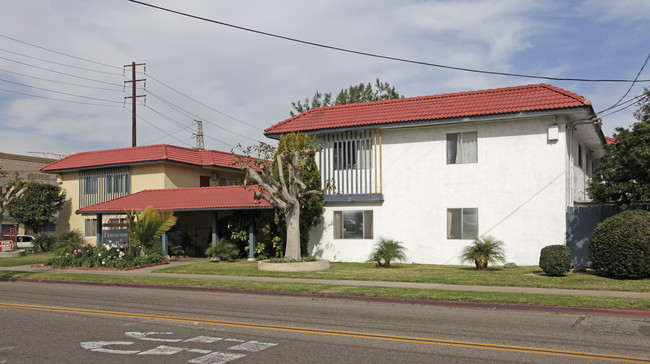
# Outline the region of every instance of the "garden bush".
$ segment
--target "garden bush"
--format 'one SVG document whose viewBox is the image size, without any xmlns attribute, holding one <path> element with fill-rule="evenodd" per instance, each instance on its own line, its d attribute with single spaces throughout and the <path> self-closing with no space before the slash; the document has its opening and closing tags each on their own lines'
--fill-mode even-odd
<svg viewBox="0 0 650 364">
<path fill-rule="evenodd" d="M 621 279 L 636 279 L 650 277 L 650 212 L 642 210 L 634 210 L 620 213 L 607 219 L 597 226 L 591 237 L 590 248 L 590 256 L 592 263 L 592 268 L 600 275 Z"/>
<path fill-rule="evenodd" d="M 64 233 L 59 234 L 56 239 L 56 242 L 53 247 L 53 251 L 58 255 L 62 255 L 66 253 L 75 249 L 79 249 L 82 245 L 87 243 L 82 232 L 78 228 Z"/>
<path fill-rule="evenodd" d="M 490 263 L 505 262 L 505 254 L 503 248 L 504 243 L 502 241 L 498 240 L 491 236 L 485 236 L 475 240 L 471 245 L 464 248 L 461 254 L 461 262 L 474 262 L 477 270 L 488 270 L 488 264 Z"/>
<path fill-rule="evenodd" d="M 569 247 L 565 245 L 551 245 L 545 247 L 541 250 L 539 264 L 540 268 L 549 276 L 562 276 L 569 272 L 571 268 L 571 252 Z"/>
<path fill-rule="evenodd" d="M 107 268 L 115 268 L 120 269 L 162 262 L 164 257 L 160 249 L 150 248 L 144 257 L 129 253 L 125 244 L 121 243 L 106 244 L 99 248 L 85 244 L 65 251 L 60 255 L 48 261 L 47 265 L 59 267 Z"/>
<path fill-rule="evenodd" d="M 379 242 L 375 244 L 374 248 L 367 261 L 376 263 L 377 267 L 381 267 L 390 268 L 390 264 L 392 260 L 404 261 L 406 260 L 405 249 L 401 242 L 389 239 L 381 238 Z"/>
<path fill-rule="evenodd" d="M 218 242 L 212 242 L 205 252 L 206 256 L 210 258 L 216 258 L 222 261 L 228 261 L 236 259 L 239 255 L 240 252 L 236 245 L 224 238 L 220 238 Z"/>
<path fill-rule="evenodd" d="M 51 234 L 44 233 L 35 237 L 33 241 L 34 246 L 32 250 L 36 251 L 40 250 L 44 252 L 50 251 L 56 243 L 57 239 L 55 235 Z"/>
</svg>

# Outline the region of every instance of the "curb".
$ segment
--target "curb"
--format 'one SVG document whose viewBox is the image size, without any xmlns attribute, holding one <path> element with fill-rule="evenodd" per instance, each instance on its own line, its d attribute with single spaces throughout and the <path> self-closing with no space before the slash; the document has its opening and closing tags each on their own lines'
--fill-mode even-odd
<svg viewBox="0 0 650 364">
<path fill-rule="evenodd" d="M 462 308 L 491 309 L 539 312 L 543 312 L 551 314 L 562 314 L 600 315 L 632 317 L 650 319 L 650 311 L 577 307 L 551 306 L 495 303 L 460 302 L 417 299 L 405 299 L 382 297 L 342 295 L 284 292 L 202 287 L 195 287 L 141 284 L 93 282 L 20 278 L 0 278 L 0 282 L 21 282 L 44 283 L 75 284 L 82 285 L 158 289 L 205 292 L 213 292 L 275 296 L 298 297 L 328 300 L 326 299 L 401 304 L 428 305 L 432 306 Z"/>
</svg>

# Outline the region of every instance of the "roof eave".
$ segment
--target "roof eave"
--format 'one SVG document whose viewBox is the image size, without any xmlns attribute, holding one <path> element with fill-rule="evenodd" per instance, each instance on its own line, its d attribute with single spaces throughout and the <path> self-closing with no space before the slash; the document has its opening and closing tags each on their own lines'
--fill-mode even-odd
<svg viewBox="0 0 650 364">
<path fill-rule="evenodd" d="M 166 163 L 189 166 L 193 167 L 214 169 L 219 168 L 235 171 L 240 171 L 240 169 L 234 166 L 206 165 L 202 165 L 186 162 L 177 161 L 166 159 L 158 159 L 156 160 L 152 160 L 122 163 L 104 164 L 89 166 L 57 169 L 45 170 L 39 170 L 43 173 L 50 173 L 54 174 L 63 172 L 67 172 L 85 170 L 95 169 L 100 168 L 110 168 L 126 166 L 137 165 L 153 164 L 160 163 Z"/>
<path fill-rule="evenodd" d="M 258 207 L 254 206 L 238 207 L 220 207 L 208 208 L 186 209 L 167 209 L 168 211 L 177 212 L 189 212 L 212 211 L 237 210 L 269 210 L 274 208 L 271 206 L 260 206 Z M 75 213 L 77 215 L 115 214 L 123 215 L 125 210 L 108 210 L 86 211 L 80 212 L 78 209 Z"/>
<path fill-rule="evenodd" d="M 546 115 L 550 115 L 565 114 L 569 112 L 578 112 L 586 110 L 593 112 L 593 108 L 589 105 L 557 109 L 526 111 L 510 113 L 458 117 L 448 118 L 390 122 L 391 123 L 377 123 L 352 126 L 292 131 L 293 132 L 299 132 L 307 134 L 318 134 L 332 132 L 336 132 L 355 131 L 367 129 L 380 129 L 424 126 L 483 121 L 494 119 L 514 118 L 523 117 L 532 117 Z M 291 132 L 275 133 L 264 134 L 269 138 L 278 139 L 282 136 Z"/>
</svg>

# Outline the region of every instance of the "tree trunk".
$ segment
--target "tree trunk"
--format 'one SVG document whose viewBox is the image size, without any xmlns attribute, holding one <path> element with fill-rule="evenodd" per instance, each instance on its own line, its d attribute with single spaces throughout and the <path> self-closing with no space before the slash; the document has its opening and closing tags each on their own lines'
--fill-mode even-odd
<svg viewBox="0 0 650 364">
<path fill-rule="evenodd" d="M 287 226 L 287 234 L 285 254 L 286 258 L 301 260 L 300 232 L 299 222 L 300 224 L 300 208 L 298 203 L 294 205 L 290 205 L 285 211 L 285 218 Z"/>
</svg>

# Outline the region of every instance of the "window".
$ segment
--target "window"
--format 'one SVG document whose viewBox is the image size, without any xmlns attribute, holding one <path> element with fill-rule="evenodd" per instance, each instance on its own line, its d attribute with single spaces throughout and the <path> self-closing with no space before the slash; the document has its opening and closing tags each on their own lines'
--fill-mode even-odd
<svg viewBox="0 0 650 364">
<path fill-rule="evenodd" d="M 198 187 L 209 187 L 210 185 L 210 176 L 200 176 L 200 180 L 199 182 L 200 186 Z"/>
<path fill-rule="evenodd" d="M 345 141 L 336 142 L 333 144 L 334 162 L 334 170 L 367 169 L 372 168 L 371 163 L 372 159 L 371 158 L 370 140 L 349 140 Z"/>
<path fill-rule="evenodd" d="M 87 236 L 96 236 L 97 234 L 97 229 L 96 231 L 97 225 L 97 219 L 85 219 L 84 235 Z"/>
<path fill-rule="evenodd" d="M 456 208 L 447 210 L 447 239 L 474 239 L 478 238 L 478 208 Z"/>
<path fill-rule="evenodd" d="M 373 211 L 369 210 L 364 211 L 360 210 L 354 211 L 334 211 L 334 239 L 373 239 Z"/>
<path fill-rule="evenodd" d="M 83 178 L 83 182 L 84 194 L 88 195 L 92 195 L 97 193 L 98 192 L 97 188 L 98 184 L 98 176 L 94 176 L 90 175 L 92 176 L 84 176 Z"/>
<path fill-rule="evenodd" d="M 127 174 L 108 174 L 106 177 L 106 191 L 108 194 L 117 193 L 127 193 Z"/>
<path fill-rule="evenodd" d="M 582 158 L 582 146 L 580 145 L 578 145 L 578 154 L 577 159 L 578 165 L 581 169 L 583 167 Z"/>
<path fill-rule="evenodd" d="M 456 164 L 477 163 L 477 132 L 464 132 L 462 133 L 455 133 L 447 134 L 447 164 Z"/>
</svg>

